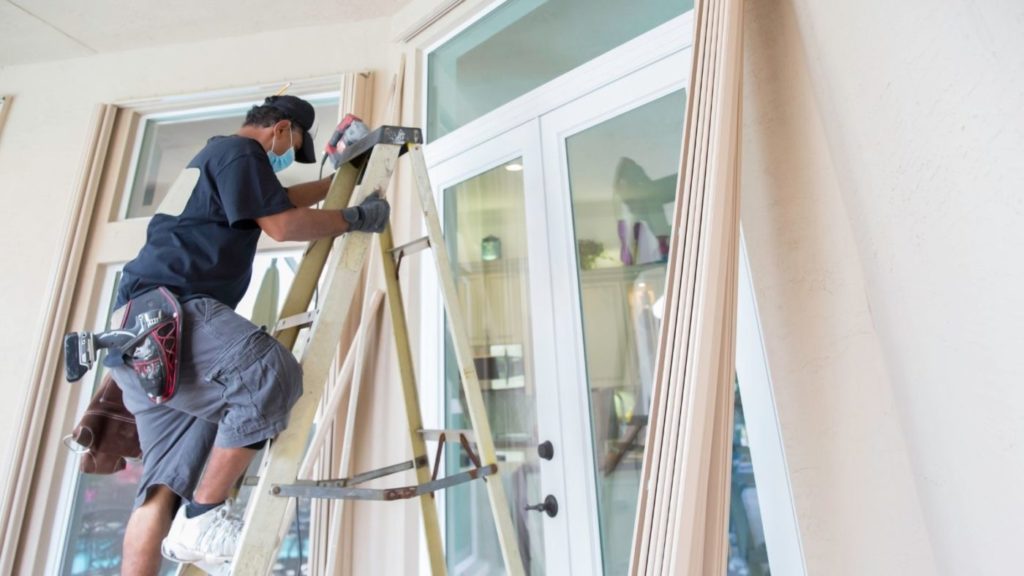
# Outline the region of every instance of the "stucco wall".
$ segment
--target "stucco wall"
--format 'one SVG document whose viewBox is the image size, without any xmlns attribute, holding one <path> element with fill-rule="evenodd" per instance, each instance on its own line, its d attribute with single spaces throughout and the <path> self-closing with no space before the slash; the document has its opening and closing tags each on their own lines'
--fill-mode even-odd
<svg viewBox="0 0 1024 576">
<path fill-rule="evenodd" d="M 793 0 L 827 143 L 863 272 L 867 301 L 891 381 L 895 412 L 903 429 L 938 573 L 953 575 L 1019 573 L 1019 543 L 1024 537 L 1024 494 L 1019 485 L 1024 473 L 1024 388 L 1020 385 L 1024 367 L 1024 274 L 1018 253 L 1024 246 L 1024 112 L 1024 4 L 1014 0 L 929 2 L 925 0 L 820 2 Z"/>
<path fill-rule="evenodd" d="M 861 575 L 927 575 L 935 572 L 906 446 L 894 403 L 893 387 L 866 298 L 864 278 L 808 72 L 802 39 L 790 0 L 761 0 L 747 3 L 742 156 L 742 219 L 767 356 L 773 384 L 808 574 Z"/>
</svg>

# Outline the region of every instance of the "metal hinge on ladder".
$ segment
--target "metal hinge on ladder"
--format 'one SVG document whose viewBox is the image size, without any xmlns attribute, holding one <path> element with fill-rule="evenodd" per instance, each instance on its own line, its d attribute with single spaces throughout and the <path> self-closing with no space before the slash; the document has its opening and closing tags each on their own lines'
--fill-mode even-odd
<svg viewBox="0 0 1024 576">
<path fill-rule="evenodd" d="M 346 150 L 323 206 L 327 209 L 359 204 L 369 193 L 387 190 L 399 155 L 406 154 L 412 164 L 413 178 L 428 235 L 395 248 L 390 227 L 379 235 L 379 250 L 387 288 L 386 295 L 407 416 L 412 460 L 342 479 L 297 480 L 314 419 L 373 236 L 356 232 L 333 239 L 310 242 L 275 326 L 276 337 L 288 348 L 294 348 L 300 329 L 310 330 L 301 357 L 304 393 L 292 411 L 289 427 L 271 443 L 257 479 L 250 479 L 245 483 L 253 486 L 241 540 L 232 565 L 232 573 L 261 576 L 270 572 L 290 514 L 289 497 L 383 500 L 419 498 L 432 574 L 447 573 L 438 515 L 433 492 L 477 479 L 484 479 L 508 575 L 524 574 L 508 503 L 501 480 L 485 481 L 500 471 L 454 283 L 423 154 L 421 132 L 416 128 L 384 126 Z M 398 274 L 403 257 L 432 247 L 450 332 L 462 378 L 464 397 L 473 430 L 424 431 Z M 437 478 L 445 443 L 457 443 L 472 466 L 448 476 Z M 383 489 L 359 487 L 362 483 L 410 470 L 416 474 L 416 484 Z M 439 442 L 431 471 L 426 450 L 426 440 Z M 322 275 L 318 311 L 307 310 Z"/>
</svg>

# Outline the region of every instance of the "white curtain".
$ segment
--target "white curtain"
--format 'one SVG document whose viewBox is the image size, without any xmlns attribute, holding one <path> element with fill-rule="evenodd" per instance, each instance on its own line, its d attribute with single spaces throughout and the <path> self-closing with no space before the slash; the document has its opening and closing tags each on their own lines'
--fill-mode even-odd
<svg viewBox="0 0 1024 576">
<path fill-rule="evenodd" d="M 739 225 L 739 143 L 742 54 L 742 0 L 697 0 L 692 70 L 678 192 L 667 281 L 666 308 L 660 336 L 649 430 L 631 559 L 631 574 L 725 575 L 726 570 L 735 344 L 735 326 Z"/>
</svg>

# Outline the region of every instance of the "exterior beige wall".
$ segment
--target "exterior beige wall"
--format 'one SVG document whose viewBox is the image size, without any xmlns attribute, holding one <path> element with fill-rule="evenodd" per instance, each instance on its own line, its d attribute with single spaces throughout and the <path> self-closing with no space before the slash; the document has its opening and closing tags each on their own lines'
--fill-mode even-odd
<svg viewBox="0 0 1024 576">
<path fill-rule="evenodd" d="M 936 572 L 904 438 L 896 412 L 892 382 L 866 298 L 864 278 L 815 97 L 791 0 L 761 0 L 747 3 L 742 156 L 742 220 L 793 492 L 808 574 L 861 575 L 928 575 Z"/>
<path fill-rule="evenodd" d="M 1013 0 L 930 2 L 926 0 L 821 2 L 793 0 L 824 132 L 864 278 L 866 299 L 891 382 L 894 414 L 901 425 L 939 574 L 1000 574 L 1020 571 L 1019 544 L 1024 537 L 1024 493 L 1021 489 L 1024 389 L 1020 385 L 1024 362 L 1024 269 L 1018 264 L 1024 241 L 1024 179 L 1020 160 L 1024 152 L 1024 4 Z M 872 527 L 883 530 L 892 519 Z"/>
</svg>

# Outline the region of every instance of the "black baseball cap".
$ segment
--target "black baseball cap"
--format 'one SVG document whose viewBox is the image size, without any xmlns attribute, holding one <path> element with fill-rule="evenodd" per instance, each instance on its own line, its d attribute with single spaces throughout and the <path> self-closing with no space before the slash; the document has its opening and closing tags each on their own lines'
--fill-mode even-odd
<svg viewBox="0 0 1024 576">
<path fill-rule="evenodd" d="M 287 118 L 302 129 L 303 139 L 301 148 L 296 151 L 296 162 L 307 163 L 316 163 L 316 153 L 310 131 L 314 125 L 315 117 L 315 110 L 310 103 L 298 97 L 289 95 L 267 97 L 263 105 L 272 107 L 284 113 Z"/>
</svg>

